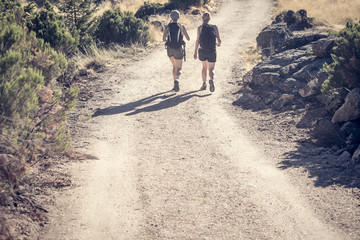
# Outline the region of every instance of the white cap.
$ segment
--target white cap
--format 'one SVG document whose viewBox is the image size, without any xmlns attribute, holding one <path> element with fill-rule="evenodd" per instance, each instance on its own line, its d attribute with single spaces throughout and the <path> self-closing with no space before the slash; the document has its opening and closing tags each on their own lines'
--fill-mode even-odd
<svg viewBox="0 0 360 240">
<path fill-rule="evenodd" d="M 175 21 L 179 19 L 180 17 L 180 12 L 176 10 L 173 10 L 170 14 L 171 19 Z"/>
</svg>

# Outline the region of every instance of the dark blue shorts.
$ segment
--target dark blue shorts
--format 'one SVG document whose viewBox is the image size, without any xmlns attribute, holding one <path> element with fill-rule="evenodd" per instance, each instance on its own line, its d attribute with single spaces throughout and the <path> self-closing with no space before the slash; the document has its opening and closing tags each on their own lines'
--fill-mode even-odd
<svg viewBox="0 0 360 240">
<path fill-rule="evenodd" d="M 217 58 L 216 50 L 214 51 L 206 51 L 200 48 L 199 47 L 198 53 L 200 62 L 201 61 L 216 62 L 216 56 Z"/>
</svg>

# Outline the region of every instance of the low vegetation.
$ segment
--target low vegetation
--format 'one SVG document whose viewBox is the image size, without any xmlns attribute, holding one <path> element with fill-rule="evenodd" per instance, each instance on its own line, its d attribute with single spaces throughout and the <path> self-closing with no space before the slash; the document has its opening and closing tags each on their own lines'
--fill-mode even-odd
<svg viewBox="0 0 360 240">
<path fill-rule="evenodd" d="M 332 89 L 340 87 L 344 87 L 348 89 L 352 89 L 360 86 L 360 24 L 355 24 L 348 22 L 346 28 L 339 32 L 339 36 L 336 40 L 336 45 L 333 49 L 332 59 L 335 61 L 331 64 L 325 64 L 324 68 L 329 75 L 329 77 L 324 83 L 322 89 L 323 92 L 328 92 Z"/>
</svg>

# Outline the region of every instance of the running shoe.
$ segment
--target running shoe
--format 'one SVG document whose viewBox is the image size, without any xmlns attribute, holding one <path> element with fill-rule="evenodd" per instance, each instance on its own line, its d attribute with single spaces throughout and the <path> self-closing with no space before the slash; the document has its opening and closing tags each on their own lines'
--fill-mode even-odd
<svg viewBox="0 0 360 240">
<path fill-rule="evenodd" d="M 205 82 L 204 82 L 200 89 L 201 91 L 206 90 L 207 86 Z"/>
<path fill-rule="evenodd" d="M 213 80 L 209 80 L 210 90 L 210 92 L 214 92 L 215 90 L 215 88 Z"/>
<path fill-rule="evenodd" d="M 174 86 L 173 90 L 176 92 L 180 91 L 179 90 L 179 83 L 176 79 L 174 82 Z"/>
</svg>

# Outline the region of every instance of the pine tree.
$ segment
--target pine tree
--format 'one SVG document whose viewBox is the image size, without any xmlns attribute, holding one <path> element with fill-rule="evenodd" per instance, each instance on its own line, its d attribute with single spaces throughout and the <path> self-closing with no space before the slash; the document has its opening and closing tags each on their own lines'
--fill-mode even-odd
<svg viewBox="0 0 360 240">
<path fill-rule="evenodd" d="M 66 23 L 69 28 L 74 35 L 79 34 L 80 38 L 80 44 L 86 44 L 85 42 L 89 41 L 89 35 L 88 37 L 89 30 L 93 24 L 92 15 L 96 12 L 97 8 L 97 4 L 94 4 L 92 0 L 65 0 L 59 7 L 61 12 L 65 13 L 66 17 Z"/>
</svg>

